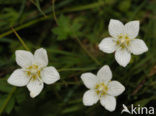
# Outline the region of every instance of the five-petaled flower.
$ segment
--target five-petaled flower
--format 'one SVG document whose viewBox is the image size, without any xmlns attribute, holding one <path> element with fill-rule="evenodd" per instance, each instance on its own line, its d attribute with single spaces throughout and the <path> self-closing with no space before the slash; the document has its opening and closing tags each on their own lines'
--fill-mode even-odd
<svg viewBox="0 0 156 116">
<path fill-rule="evenodd" d="M 99 45 L 99 49 L 102 51 L 107 53 L 111 53 L 115 52 L 115 58 L 118 63 L 122 66 L 125 67 L 130 61 L 131 57 L 131 53 L 135 55 L 139 55 L 147 51 L 148 51 L 148 49 L 146 45 L 143 40 L 139 39 L 136 39 L 137 36 L 139 32 L 139 21 L 131 21 L 124 25 L 123 24 L 123 23 L 117 20 L 111 19 L 109 25 L 109 32 L 112 37 L 108 37 L 103 39 Z"/>
<path fill-rule="evenodd" d="M 83 104 L 86 106 L 90 106 L 98 102 L 99 99 L 101 104 L 101 105 L 105 107 L 108 111 L 114 111 L 116 107 L 116 100 L 115 96 L 117 96 L 124 92 L 125 88 L 120 82 L 116 81 L 111 81 L 112 77 L 112 73 L 108 65 L 105 65 L 98 71 L 97 76 L 91 73 L 85 73 L 81 75 L 81 78 L 83 82 L 85 85 L 89 90 L 84 93 L 83 100 Z"/>
<path fill-rule="evenodd" d="M 51 84 L 55 82 L 60 79 L 60 78 L 59 74 L 55 68 L 51 66 L 47 67 L 48 63 L 48 59 L 47 52 L 45 49 L 41 48 L 35 51 L 34 56 L 31 52 L 23 50 L 17 50 L 15 54 L 16 54 L 16 61 L 19 66 L 21 66 L 21 68 L 20 69 L 16 69 L 11 75 L 8 80 L 8 84 L 9 83 L 12 85 L 21 87 L 23 86 L 27 86 L 27 87 L 30 92 L 30 96 L 33 98 L 37 96 L 42 90 L 44 86 L 44 83 L 49 84 Z"/>
</svg>

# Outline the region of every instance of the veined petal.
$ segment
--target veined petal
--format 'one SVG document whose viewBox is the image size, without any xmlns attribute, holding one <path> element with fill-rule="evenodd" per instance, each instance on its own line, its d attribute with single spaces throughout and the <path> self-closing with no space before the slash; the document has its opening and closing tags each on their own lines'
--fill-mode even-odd
<svg viewBox="0 0 156 116">
<path fill-rule="evenodd" d="M 116 106 L 116 101 L 115 97 L 107 95 L 103 96 L 100 100 L 101 105 L 104 107 L 106 107 L 104 108 L 111 112 L 115 110 Z"/>
<path fill-rule="evenodd" d="M 148 51 L 148 48 L 143 40 L 139 39 L 133 39 L 135 40 L 131 40 L 130 45 L 128 46 L 130 51 L 135 55 L 138 55 Z"/>
<path fill-rule="evenodd" d="M 123 23 L 118 20 L 111 19 L 108 27 L 110 35 L 115 38 L 119 38 L 117 37 L 121 34 L 124 34 L 125 32 L 124 31 L 124 27 Z"/>
<path fill-rule="evenodd" d="M 130 52 L 126 49 L 123 49 L 122 48 L 118 49 L 115 53 L 115 58 L 118 63 L 122 66 L 124 67 L 127 66 L 128 63 L 130 62 L 131 56 Z"/>
<path fill-rule="evenodd" d="M 85 92 L 83 96 L 83 104 L 86 106 L 90 106 L 94 104 L 96 104 L 99 99 L 99 98 L 95 91 L 93 90 L 89 90 Z"/>
<path fill-rule="evenodd" d="M 26 68 L 32 65 L 33 58 L 33 54 L 31 52 L 23 50 L 16 50 L 15 55 L 16 53 L 16 61 L 18 65 L 24 68 Z"/>
<path fill-rule="evenodd" d="M 39 49 L 37 49 L 34 54 L 34 62 L 38 65 L 44 67 L 48 65 L 48 60 L 47 51 L 45 49 L 41 48 Z"/>
<path fill-rule="evenodd" d="M 112 53 L 116 50 L 117 46 L 116 48 L 116 42 L 112 39 L 114 38 L 109 37 L 107 38 L 105 38 L 100 42 L 99 47 L 100 50 L 107 53 Z"/>
<path fill-rule="evenodd" d="M 112 73 L 108 65 L 105 65 L 97 72 L 97 76 L 100 81 L 105 83 L 106 85 L 112 78 Z"/>
<path fill-rule="evenodd" d="M 43 86 L 43 82 L 41 82 L 41 81 L 37 79 L 35 80 L 31 79 L 27 86 L 27 87 L 30 92 L 30 96 L 33 98 L 40 94 L 40 92 L 42 91 L 44 84 Z"/>
<path fill-rule="evenodd" d="M 45 82 L 43 83 L 50 84 L 54 83 L 60 79 L 60 76 L 58 72 L 55 68 L 56 67 L 49 66 L 51 67 L 47 67 L 42 70 L 41 74 L 42 80 Z"/>
<path fill-rule="evenodd" d="M 98 80 L 97 76 L 91 73 L 85 73 L 81 75 L 81 78 L 84 84 L 87 88 L 92 89 L 94 88 Z"/>
<path fill-rule="evenodd" d="M 30 79 L 25 73 L 22 69 L 18 69 L 14 71 L 9 78 L 8 81 L 9 84 L 20 87 L 25 86 L 26 86 Z"/>
<path fill-rule="evenodd" d="M 125 91 L 125 88 L 120 82 L 116 81 L 111 81 L 108 85 L 108 94 L 112 96 L 117 96 L 121 94 Z"/>
<path fill-rule="evenodd" d="M 137 36 L 139 32 L 139 28 L 140 24 L 139 21 L 131 21 L 126 24 L 125 25 L 125 32 L 127 33 L 128 37 L 131 37 L 129 38 L 134 39 L 136 36 L 137 38 Z"/>
</svg>

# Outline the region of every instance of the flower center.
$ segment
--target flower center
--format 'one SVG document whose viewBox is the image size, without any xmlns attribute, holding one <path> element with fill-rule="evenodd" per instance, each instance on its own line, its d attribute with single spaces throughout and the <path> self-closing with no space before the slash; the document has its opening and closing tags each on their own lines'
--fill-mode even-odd
<svg viewBox="0 0 156 116">
<path fill-rule="evenodd" d="M 40 78 L 40 74 L 41 70 L 38 65 L 34 65 L 36 64 L 33 65 L 28 67 L 26 70 L 27 75 L 33 79 L 34 80 L 36 80 L 39 76 Z"/>
<path fill-rule="evenodd" d="M 95 88 L 97 95 L 98 95 L 102 96 L 106 94 L 108 90 L 108 87 L 103 83 L 99 83 L 101 84 L 97 84 L 95 87 Z"/>
<path fill-rule="evenodd" d="M 120 48 L 124 48 L 129 45 L 130 41 L 130 37 L 129 39 L 128 35 L 126 35 L 120 34 L 117 39 L 116 44 L 120 46 L 122 47 Z"/>
</svg>

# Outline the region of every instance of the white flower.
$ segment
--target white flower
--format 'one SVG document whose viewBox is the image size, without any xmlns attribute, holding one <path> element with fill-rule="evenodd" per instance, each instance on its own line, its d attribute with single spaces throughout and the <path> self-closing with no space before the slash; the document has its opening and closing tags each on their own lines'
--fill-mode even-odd
<svg viewBox="0 0 156 116">
<path fill-rule="evenodd" d="M 115 52 L 115 58 L 118 63 L 122 66 L 125 67 L 130 61 L 131 57 L 131 53 L 135 55 L 139 55 L 147 51 L 148 51 L 148 49 L 146 45 L 143 40 L 139 39 L 136 38 L 139 32 L 139 21 L 131 21 L 124 25 L 123 24 L 123 23 L 117 20 L 111 19 L 109 25 L 109 32 L 112 37 L 108 37 L 103 39 L 99 45 L 99 49 L 104 52 L 109 53 L 111 53 Z"/>
<path fill-rule="evenodd" d="M 116 100 L 115 96 L 117 96 L 124 92 L 125 88 L 120 82 L 116 81 L 111 81 L 112 77 L 112 73 L 108 65 L 105 65 L 98 71 L 97 76 L 91 73 L 85 73 L 81 75 L 81 78 L 83 82 L 85 85 L 89 90 L 84 93 L 83 100 L 83 104 L 86 106 L 90 106 L 98 102 L 99 99 L 101 104 L 106 109 L 109 111 L 114 111 L 116 107 Z"/>
<path fill-rule="evenodd" d="M 30 96 L 33 98 L 37 96 L 42 91 L 44 84 L 44 83 L 49 84 L 51 84 L 55 82 L 60 79 L 60 78 L 59 74 L 55 68 L 51 66 L 47 67 L 48 63 L 48 58 L 46 50 L 42 48 L 35 50 L 34 56 L 31 52 L 23 50 L 17 50 L 15 54 L 16 54 L 16 60 L 17 64 L 22 68 L 20 69 L 16 69 L 11 75 L 8 80 L 8 83 L 12 85 L 20 87 L 24 86 L 28 86 L 27 87 L 30 92 Z"/>
</svg>

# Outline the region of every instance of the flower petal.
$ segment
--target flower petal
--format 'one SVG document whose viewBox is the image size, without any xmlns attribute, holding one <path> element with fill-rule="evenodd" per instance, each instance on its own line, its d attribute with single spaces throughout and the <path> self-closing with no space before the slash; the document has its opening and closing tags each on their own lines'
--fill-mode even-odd
<svg viewBox="0 0 156 116">
<path fill-rule="evenodd" d="M 107 38 L 105 38 L 100 42 L 99 47 L 100 50 L 107 53 L 112 53 L 116 50 L 117 46 L 116 48 L 116 42 L 112 39 L 114 38 L 109 37 Z"/>
<path fill-rule="evenodd" d="M 118 20 L 111 19 L 109 25 L 109 27 L 108 27 L 110 35 L 115 38 L 119 38 L 117 37 L 121 34 L 124 34 L 125 32 L 124 31 L 124 27 L 123 23 Z"/>
<path fill-rule="evenodd" d="M 85 73 L 81 75 L 81 78 L 84 84 L 87 88 L 92 89 L 94 88 L 97 82 L 97 78 L 98 80 L 97 76 L 91 73 Z"/>
<path fill-rule="evenodd" d="M 140 24 L 139 21 L 131 21 L 126 24 L 125 25 L 125 32 L 127 33 L 128 37 L 131 37 L 129 38 L 134 39 L 136 36 L 137 38 L 137 36 L 139 32 L 139 28 Z"/>
<path fill-rule="evenodd" d="M 50 84 L 54 83 L 60 79 L 60 76 L 58 72 L 54 67 L 50 66 L 51 67 L 47 67 L 42 70 L 41 75 L 42 79 L 46 84 Z"/>
<path fill-rule="evenodd" d="M 30 96 L 33 98 L 40 94 L 40 92 L 42 91 L 44 84 L 43 86 L 43 82 L 41 82 L 41 81 L 37 79 L 35 80 L 31 79 L 27 86 L 27 87 L 30 92 Z"/>
<path fill-rule="evenodd" d="M 116 106 L 116 101 L 115 97 L 107 95 L 103 96 L 100 100 L 101 105 L 104 107 L 106 107 L 104 108 L 111 112 L 115 110 Z"/>
<path fill-rule="evenodd" d="M 108 94 L 112 96 L 117 96 L 124 92 L 125 91 L 125 87 L 119 82 L 117 81 L 111 81 L 108 85 Z"/>
<path fill-rule="evenodd" d="M 33 58 L 33 54 L 31 52 L 23 50 L 16 50 L 15 55 L 16 53 L 16 61 L 19 66 L 26 68 L 32 65 Z"/>
<path fill-rule="evenodd" d="M 37 49 L 34 54 L 34 62 L 39 65 L 39 66 L 44 67 L 48 65 L 48 60 L 47 51 L 45 49 L 41 48 L 39 49 Z"/>
<path fill-rule="evenodd" d="M 103 81 L 106 85 L 112 78 L 112 73 L 108 65 L 104 65 L 97 73 L 97 76 L 102 83 Z"/>
<path fill-rule="evenodd" d="M 94 104 L 96 104 L 99 99 L 99 98 L 95 91 L 93 90 L 89 90 L 85 92 L 83 96 L 83 104 L 86 106 L 90 106 Z"/>
<path fill-rule="evenodd" d="M 127 49 L 123 49 L 122 48 L 118 49 L 115 53 L 115 58 L 116 60 L 120 65 L 124 67 L 128 65 L 127 64 L 130 62 L 131 56 L 130 51 L 129 53 Z"/>
<path fill-rule="evenodd" d="M 9 78 L 8 81 L 9 84 L 20 87 L 25 86 L 26 86 L 30 79 L 25 73 L 26 72 L 22 71 L 22 69 L 18 69 L 14 71 Z"/>
<path fill-rule="evenodd" d="M 135 55 L 138 55 L 148 51 L 148 49 L 144 41 L 140 39 L 133 39 L 135 40 L 131 40 L 130 45 L 128 46 L 130 51 Z"/>
</svg>

